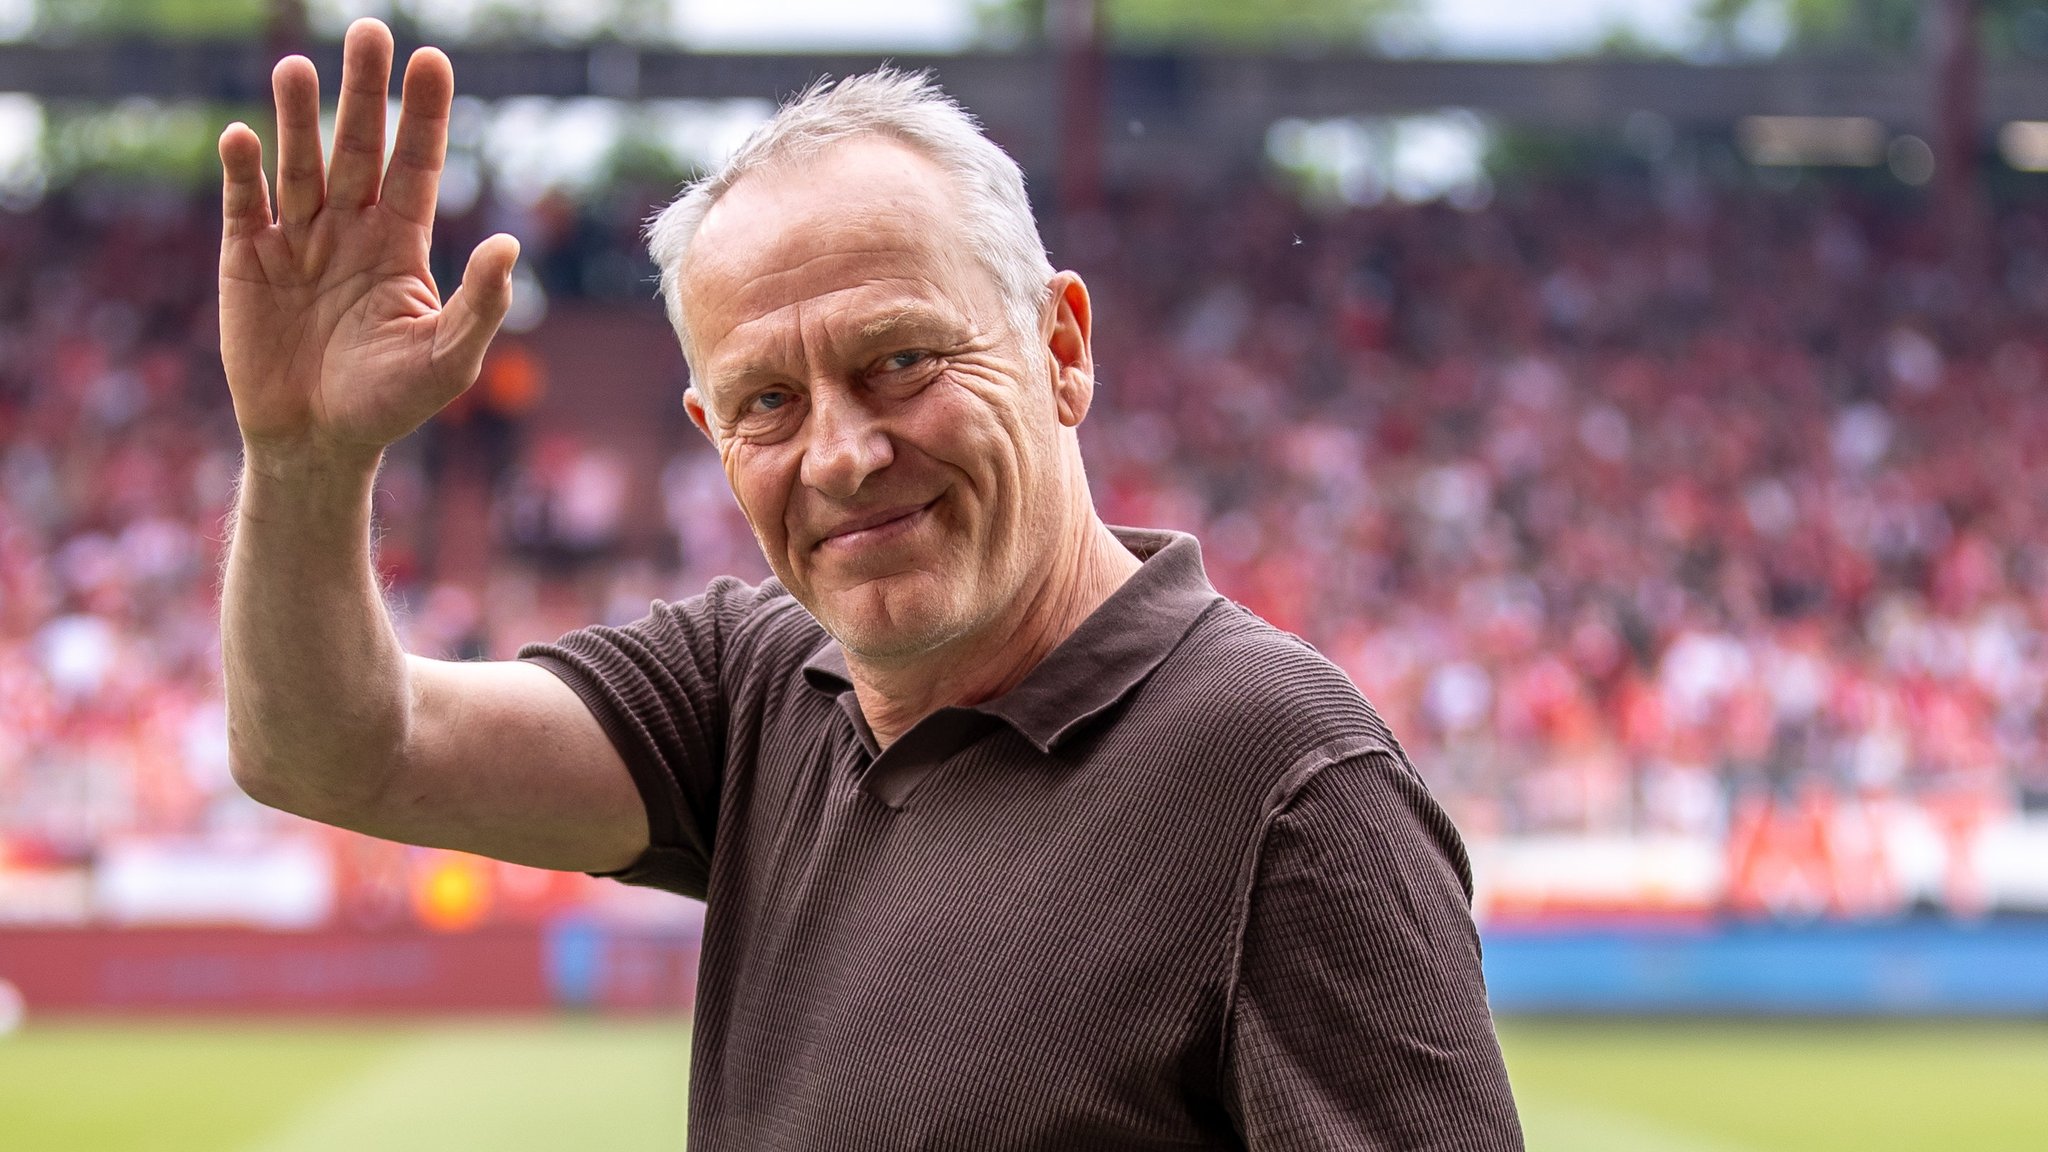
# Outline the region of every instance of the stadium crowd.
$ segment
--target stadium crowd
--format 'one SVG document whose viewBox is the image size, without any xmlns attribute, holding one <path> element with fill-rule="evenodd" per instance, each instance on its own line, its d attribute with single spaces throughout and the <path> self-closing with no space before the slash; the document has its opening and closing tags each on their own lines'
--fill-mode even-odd
<svg viewBox="0 0 2048 1152">
<path fill-rule="evenodd" d="M 1722 831 L 1736 799 L 1807 791 L 1949 797 L 1995 808 L 2047 793 L 2042 696 L 2048 681 L 2048 470 L 2029 448 L 2048 428 L 2043 332 L 2048 232 L 2033 210 L 2003 215 L 1996 268 L 1947 262 L 1925 216 L 1847 195 L 1711 192 L 1695 184 L 1617 181 L 1538 187 L 1478 211 L 1396 206 L 1317 219 L 1272 193 L 1199 207 L 1165 197 L 1136 203 L 1089 244 L 1102 302 L 1106 413 L 1089 428 L 1111 518 L 1182 525 L 1201 534 L 1217 585 L 1318 644 L 1361 684 L 1473 835 L 1553 831 Z"/>
<path fill-rule="evenodd" d="M 1136 189 L 1054 229 L 1056 261 L 1086 275 L 1098 302 L 1098 407 L 1082 431 L 1099 500 L 1109 521 L 1195 531 L 1217 587 L 1313 642 L 1357 679 L 1471 836 L 1550 831 L 1721 831 L 1740 796 L 1818 791 L 1968 796 L 1997 806 L 2048 798 L 2048 460 L 2032 448 L 2048 439 L 2048 210 L 2003 210 L 1980 269 L 1946 262 L 1914 206 L 1814 188 L 1788 193 L 1617 177 L 1506 189 L 1484 208 L 1394 204 L 1324 213 L 1264 185 L 1210 198 Z M 239 460 L 214 333 L 215 208 L 208 197 L 80 187 L 0 214 L 0 837 L 18 855 L 88 856 L 99 838 L 131 830 L 231 835 L 283 819 L 242 799 L 226 773 L 214 597 L 222 529 Z M 706 449 L 686 443 L 666 462 L 580 453 L 561 436 L 495 429 L 482 442 L 494 512 L 490 564 L 575 600 L 584 619 L 628 619 L 651 595 L 686 596 L 721 566 L 761 567 Z M 447 422 L 401 455 L 380 493 L 385 571 L 408 640 L 430 654 L 504 657 L 535 623 L 438 571 L 435 436 L 454 444 Z M 529 258 L 556 299 L 634 292 L 636 204 L 611 201 L 527 239 Z M 623 555 L 615 528 L 634 468 L 665 498 L 670 537 L 655 554 Z M 519 408 L 535 386 L 514 368 L 507 394 Z"/>
<path fill-rule="evenodd" d="M 26 210 L 0 211 L 0 601 L 0 841 L 17 857 L 84 855 L 105 835 L 133 828 L 218 829 L 262 815 L 235 800 L 226 767 L 214 589 L 220 530 L 239 465 L 234 425 L 224 402 L 210 289 L 216 234 L 181 194 L 79 191 Z"/>
</svg>

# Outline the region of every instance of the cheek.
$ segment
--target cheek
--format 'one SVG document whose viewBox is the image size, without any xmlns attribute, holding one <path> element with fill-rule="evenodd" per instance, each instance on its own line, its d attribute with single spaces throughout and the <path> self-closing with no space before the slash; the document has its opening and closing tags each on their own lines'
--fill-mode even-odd
<svg viewBox="0 0 2048 1152">
<path fill-rule="evenodd" d="M 929 455 L 964 472 L 980 485 L 993 484 L 999 489 L 1015 485 L 1030 450 L 1028 415 L 1013 403 L 1013 382 L 964 374 L 945 380 L 928 391 L 915 425 L 919 443 Z M 998 491 L 984 494 L 999 499 L 1011 494 Z"/>
<path fill-rule="evenodd" d="M 772 540 L 782 536 L 783 514 L 794 466 L 783 458 L 790 453 L 778 451 L 780 446 L 759 446 L 729 441 L 721 455 L 724 470 L 736 498 L 756 533 Z"/>
</svg>

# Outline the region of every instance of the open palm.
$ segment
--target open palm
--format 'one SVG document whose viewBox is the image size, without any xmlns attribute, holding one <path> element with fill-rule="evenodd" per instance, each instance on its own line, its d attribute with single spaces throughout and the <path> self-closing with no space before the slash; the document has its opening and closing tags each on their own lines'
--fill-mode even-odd
<svg viewBox="0 0 2048 1152">
<path fill-rule="evenodd" d="M 393 51 L 390 32 L 376 20 L 361 20 L 348 31 L 332 163 L 322 161 L 317 74 L 309 60 L 294 56 L 280 62 L 273 75 L 279 135 L 275 213 L 264 172 L 261 141 L 245 124 L 233 124 L 221 136 L 224 188 L 220 305 L 222 356 L 238 422 L 249 449 L 372 455 L 420 425 L 475 380 L 487 345 L 510 303 L 509 277 L 518 246 L 510 236 L 492 236 L 472 253 L 461 289 L 444 303 L 428 268 L 429 247 L 453 89 L 452 67 L 437 49 L 421 49 L 410 59 L 403 84 L 401 113 L 388 171 L 384 162 L 386 105 Z"/>
</svg>

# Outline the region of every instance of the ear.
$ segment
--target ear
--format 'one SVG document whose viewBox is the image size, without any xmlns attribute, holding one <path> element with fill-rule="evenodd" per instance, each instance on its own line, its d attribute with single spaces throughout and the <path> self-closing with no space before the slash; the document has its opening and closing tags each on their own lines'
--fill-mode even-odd
<svg viewBox="0 0 2048 1152">
<path fill-rule="evenodd" d="M 715 445 L 717 441 L 709 422 L 709 417 L 697 390 L 692 386 L 686 389 L 683 399 L 686 411 L 694 425 Z"/>
<path fill-rule="evenodd" d="M 1076 427 L 1083 421 L 1091 405 L 1094 382 L 1092 359 L 1092 308 L 1087 288 L 1077 273 L 1062 270 L 1053 278 L 1049 286 L 1052 293 L 1050 327 L 1046 335 L 1046 344 L 1053 372 L 1053 387 L 1060 420 L 1066 427 Z"/>
</svg>

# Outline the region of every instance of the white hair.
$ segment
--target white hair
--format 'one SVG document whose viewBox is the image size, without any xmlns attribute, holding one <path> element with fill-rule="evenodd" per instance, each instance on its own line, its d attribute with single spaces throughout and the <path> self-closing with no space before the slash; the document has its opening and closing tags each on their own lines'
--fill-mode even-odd
<svg viewBox="0 0 2048 1152">
<path fill-rule="evenodd" d="M 1026 196 L 1023 174 L 1013 159 L 983 134 L 976 120 L 924 73 L 908 73 L 886 66 L 834 82 L 821 79 L 785 104 L 716 169 L 689 184 L 646 227 L 650 254 L 660 273 L 660 292 L 687 359 L 695 361 L 681 301 L 680 266 L 699 228 L 714 204 L 745 175 L 776 163 L 812 155 L 839 141 L 874 135 L 899 142 L 936 164 L 952 179 L 974 255 L 995 278 L 1015 334 L 1031 346 L 1054 273 Z"/>
</svg>

